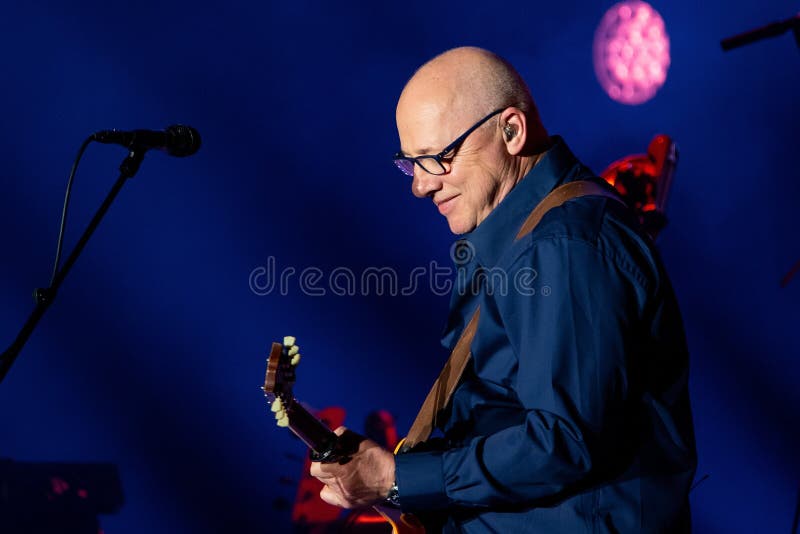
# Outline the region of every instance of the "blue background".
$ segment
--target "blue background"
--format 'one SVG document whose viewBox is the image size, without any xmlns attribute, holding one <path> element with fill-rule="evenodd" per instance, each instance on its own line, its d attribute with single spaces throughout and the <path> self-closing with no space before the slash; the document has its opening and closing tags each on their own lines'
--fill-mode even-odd
<svg viewBox="0 0 800 534">
<path fill-rule="evenodd" d="M 250 273 L 273 257 L 279 269 L 393 267 L 404 280 L 415 266 L 447 265 L 452 236 L 431 203 L 416 200 L 388 157 L 398 148 L 393 110 L 402 86 L 417 66 L 447 48 L 467 44 L 484 46 L 508 58 L 528 80 L 549 131 L 563 135 L 578 156 L 598 172 L 617 157 L 643 152 L 654 133 L 669 133 L 680 143 L 681 158 L 668 209 L 672 221 L 659 242 L 683 310 L 692 357 L 691 385 L 701 474 L 711 475 L 691 494 L 697 532 L 789 532 L 798 495 L 800 419 L 800 278 L 781 289 L 778 281 L 800 258 L 797 215 L 800 53 L 789 35 L 723 54 L 718 39 L 796 13 L 797 1 L 655 2 L 671 38 L 672 63 L 665 86 L 651 102 L 632 108 L 612 102 L 597 84 L 590 57 L 594 29 L 611 2 L 426 2 L 345 4 L 338 2 L 113 3 L 84 1 L 9 3 L 0 17 L 3 128 L 0 132 L 0 345 L 9 344 L 34 304 L 29 293 L 48 281 L 67 172 L 82 138 L 99 128 L 160 128 L 180 121 L 198 128 L 205 142 L 199 154 L 183 160 L 151 152 L 137 177 L 128 183 L 0 389 L 0 456 L 18 460 L 107 461 L 119 465 L 127 500 L 119 515 L 102 520 L 107 533 L 172 532 L 281 532 L 289 527 L 289 510 L 274 504 L 294 497 L 294 487 L 280 477 L 299 478 L 303 450 L 299 443 L 274 427 L 260 392 L 268 344 L 289 332 L 298 336 L 304 355 L 297 395 L 314 407 L 343 405 L 351 427 L 360 430 L 369 410 L 388 408 L 405 431 L 446 355 L 437 345 L 448 301 L 425 286 L 409 296 L 306 296 L 293 278 L 287 295 L 256 296 L 249 288 Z M 95 145 L 86 154 L 75 187 L 67 242 L 68 250 L 113 182 L 124 148 Z"/>
</svg>

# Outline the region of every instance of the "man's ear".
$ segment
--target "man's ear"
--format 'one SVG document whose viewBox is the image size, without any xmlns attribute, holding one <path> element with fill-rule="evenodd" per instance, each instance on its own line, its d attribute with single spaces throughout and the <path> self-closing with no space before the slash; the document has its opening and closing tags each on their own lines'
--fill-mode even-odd
<svg viewBox="0 0 800 534">
<path fill-rule="evenodd" d="M 519 155 L 525 146 L 528 134 L 526 118 L 524 114 L 520 109 L 513 107 L 508 107 L 500 116 L 500 123 L 503 133 L 503 137 L 508 153 L 513 156 Z"/>
</svg>

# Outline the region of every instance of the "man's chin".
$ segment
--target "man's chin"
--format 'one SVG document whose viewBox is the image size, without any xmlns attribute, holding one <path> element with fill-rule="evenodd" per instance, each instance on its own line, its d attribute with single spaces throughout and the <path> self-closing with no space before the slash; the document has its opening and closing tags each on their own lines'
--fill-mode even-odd
<svg viewBox="0 0 800 534">
<path fill-rule="evenodd" d="M 452 233 L 456 235 L 462 235 L 468 233 L 474 229 L 474 225 L 471 225 L 462 220 L 459 220 L 455 218 L 448 218 L 448 222 L 449 228 Z"/>
</svg>

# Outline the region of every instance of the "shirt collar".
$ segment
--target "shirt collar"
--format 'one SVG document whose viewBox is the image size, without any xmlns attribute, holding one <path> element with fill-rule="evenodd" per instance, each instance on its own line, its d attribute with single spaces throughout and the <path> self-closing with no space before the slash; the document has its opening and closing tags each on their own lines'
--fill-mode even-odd
<svg viewBox="0 0 800 534">
<path fill-rule="evenodd" d="M 488 268 L 495 267 L 502 255 L 512 244 L 520 227 L 535 206 L 551 191 L 558 186 L 569 181 L 577 173 L 571 173 L 579 163 L 564 141 L 560 136 L 551 136 L 551 147 L 538 162 L 474 230 L 462 236 L 451 250 L 457 251 L 459 246 L 465 246 L 473 255 L 478 265 Z M 453 258 L 457 264 L 464 265 L 453 253 Z"/>
</svg>

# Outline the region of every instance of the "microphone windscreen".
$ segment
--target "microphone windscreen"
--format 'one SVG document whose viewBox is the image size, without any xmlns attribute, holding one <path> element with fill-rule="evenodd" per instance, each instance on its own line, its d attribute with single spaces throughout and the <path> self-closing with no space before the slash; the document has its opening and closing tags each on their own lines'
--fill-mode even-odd
<svg viewBox="0 0 800 534">
<path fill-rule="evenodd" d="M 167 135 L 166 151 L 172 156 L 181 157 L 189 156 L 197 152 L 201 145 L 201 138 L 199 133 L 195 128 L 184 125 L 173 125 L 168 127 L 165 131 Z"/>
</svg>

